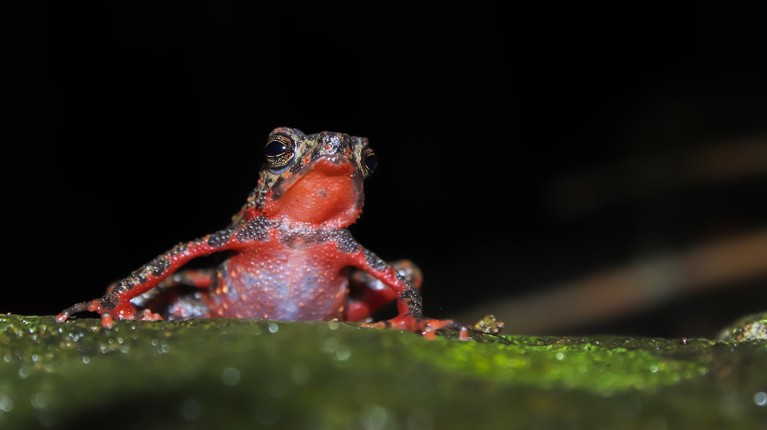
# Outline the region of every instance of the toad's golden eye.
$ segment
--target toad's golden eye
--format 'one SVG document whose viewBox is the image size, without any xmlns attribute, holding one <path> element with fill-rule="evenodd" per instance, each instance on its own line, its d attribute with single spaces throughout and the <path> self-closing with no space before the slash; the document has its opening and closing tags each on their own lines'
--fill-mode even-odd
<svg viewBox="0 0 767 430">
<path fill-rule="evenodd" d="M 281 169 L 288 165 L 293 158 L 294 154 L 293 143 L 289 137 L 282 135 L 273 135 L 267 143 L 264 150 L 267 164 L 270 169 L 277 170 Z"/>
<path fill-rule="evenodd" d="M 368 147 L 363 150 L 362 155 L 362 160 L 365 167 L 366 173 L 367 175 L 372 174 L 375 170 L 377 166 L 377 158 L 373 150 Z"/>
</svg>

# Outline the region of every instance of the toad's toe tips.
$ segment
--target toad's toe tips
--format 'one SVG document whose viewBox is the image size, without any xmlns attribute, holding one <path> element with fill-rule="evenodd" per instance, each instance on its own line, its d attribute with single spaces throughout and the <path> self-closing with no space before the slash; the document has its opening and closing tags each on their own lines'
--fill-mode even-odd
<svg viewBox="0 0 767 430">
<path fill-rule="evenodd" d="M 62 323 L 68 320 L 71 315 L 90 310 L 91 302 L 81 302 L 73 305 L 65 309 L 55 316 L 55 321 L 61 323 Z"/>
</svg>

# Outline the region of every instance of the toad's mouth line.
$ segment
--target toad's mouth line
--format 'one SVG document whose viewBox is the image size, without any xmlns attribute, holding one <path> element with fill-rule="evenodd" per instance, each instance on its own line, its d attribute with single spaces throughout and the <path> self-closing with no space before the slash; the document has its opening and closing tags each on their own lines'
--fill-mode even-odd
<svg viewBox="0 0 767 430">
<path fill-rule="evenodd" d="M 309 164 L 309 169 L 324 173 L 325 174 L 331 176 L 353 174 L 354 172 L 354 168 L 351 162 L 344 157 L 337 155 L 334 156 L 322 157 Z"/>
<path fill-rule="evenodd" d="M 274 191 L 278 198 L 288 192 L 294 185 L 308 179 L 306 177 L 315 178 L 319 175 L 323 175 L 328 177 L 347 176 L 351 184 L 357 191 L 361 192 L 363 178 L 355 169 L 351 161 L 346 157 L 340 154 L 332 154 L 315 159 L 305 165 L 276 187 Z"/>
</svg>

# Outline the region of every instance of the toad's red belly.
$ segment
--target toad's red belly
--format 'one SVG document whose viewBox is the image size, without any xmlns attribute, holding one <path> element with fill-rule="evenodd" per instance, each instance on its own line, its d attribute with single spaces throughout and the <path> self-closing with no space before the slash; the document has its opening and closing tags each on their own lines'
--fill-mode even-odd
<svg viewBox="0 0 767 430">
<path fill-rule="evenodd" d="M 304 250 L 288 250 L 273 252 L 266 256 L 261 253 L 244 253 L 233 256 L 219 267 L 216 286 L 209 297 L 210 317 L 222 317 L 285 320 L 329 320 L 342 318 L 348 293 L 348 280 L 342 264 L 325 258 L 327 254 L 317 249 L 309 248 L 315 252 Z"/>
</svg>

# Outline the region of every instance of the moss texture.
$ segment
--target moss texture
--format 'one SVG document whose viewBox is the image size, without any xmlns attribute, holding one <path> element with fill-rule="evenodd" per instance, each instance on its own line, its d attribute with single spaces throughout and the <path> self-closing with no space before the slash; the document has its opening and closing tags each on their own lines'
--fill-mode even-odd
<svg viewBox="0 0 767 430">
<path fill-rule="evenodd" d="M 767 341 L 598 337 L 571 338 L 478 335 L 476 340 L 464 342 L 442 336 L 430 341 L 411 333 L 362 328 L 346 323 L 323 322 L 297 323 L 235 320 L 199 320 L 184 322 L 117 322 L 112 330 L 102 329 L 97 319 L 76 319 L 60 325 L 50 317 L 6 315 L 0 317 L 0 428 L 78 428 L 104 425 L 114 428 L 166 429 L 171 428 L 410 429 L 618 428 L 625 429 L 767 429 Z"/>
</svg>

